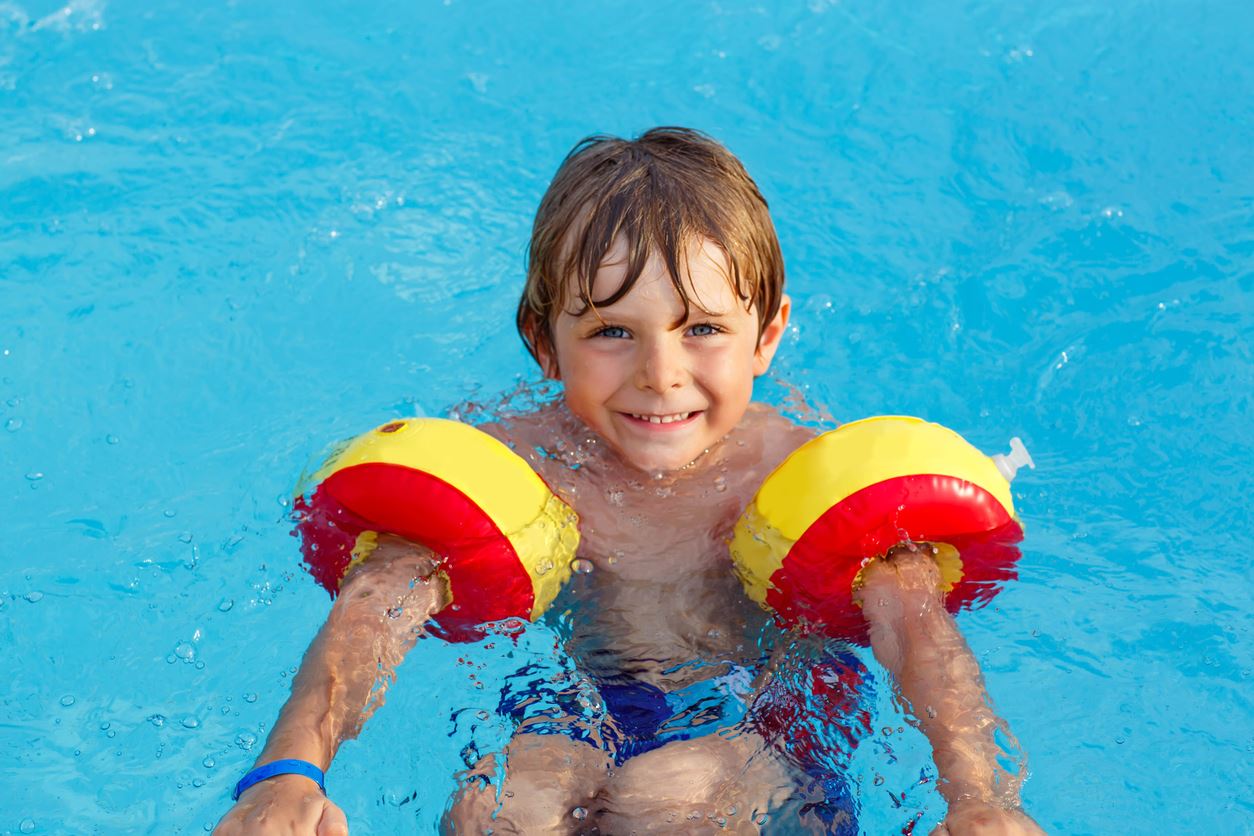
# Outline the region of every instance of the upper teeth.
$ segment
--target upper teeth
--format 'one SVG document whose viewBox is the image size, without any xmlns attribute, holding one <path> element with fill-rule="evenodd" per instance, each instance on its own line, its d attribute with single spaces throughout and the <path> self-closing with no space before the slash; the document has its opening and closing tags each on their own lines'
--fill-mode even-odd
<svg viewBox="0 0 1254 836">
<path fill-rule="evenodd" d="M 659 424 L 670 423 L 687 419 L 691 413 L 687 412 L 668 415 L 653 415 L 637 414 L 633 413 L 632 417 L 643 421 L 647 421 L 654 424 Z"/>
</svg>

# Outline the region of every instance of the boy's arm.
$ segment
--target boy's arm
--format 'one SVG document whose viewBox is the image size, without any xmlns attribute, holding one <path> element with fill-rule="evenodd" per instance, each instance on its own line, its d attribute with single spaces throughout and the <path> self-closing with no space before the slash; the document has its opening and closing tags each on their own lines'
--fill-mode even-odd
<svg viewBox="0 0 1254 836">
<path fill-rule="evenodd" d="M 428 550 L 397 538 L 382 535 L 372 556 L 349 575 L 327 619 L 305 655 L 287 700 L 255 765 L 287 758 L 306 760 L 326 771 L 342 742 L 355 737 L 368 717 L 379 707 L 396 668 L 422 632 L 422 625 L 448 602 L 446 587 Z M 339 834 L 348 832 L 341 810 L 324 797 L 313 780 L 297 775 L 282 775 L 259 783 L 248 789 L 215 829 L 215 836 L 244 833 Z"/>
<path fill-rule="evenodd" d="M 1019 809 L 1021 776 L 1000 766 L 999 759 L 1023 760 L 1007 725 L 993 712 L 978 664 L 944 605 L 939 588 L 939 572 L 927 546 L 900 546 L 866 567 L 858 595 L 869 626 L 874 656 L 894 675 L 901 695 L 931 743 L 939 775 L 938 789 L 950 805 L 945 821 L 935 832 L 945 834 L 1039 834 L 1044 832 Z M 998 744 L 998 735 L 1006 741 L 1006 749 Z"/>
</svg>

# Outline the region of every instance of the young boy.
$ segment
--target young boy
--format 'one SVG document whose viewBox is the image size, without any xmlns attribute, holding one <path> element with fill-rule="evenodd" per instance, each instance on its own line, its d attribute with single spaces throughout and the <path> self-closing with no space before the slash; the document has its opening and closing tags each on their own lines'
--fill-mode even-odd
<svg viewBox="0 0 1254 836">
<path fill-rule="evenodd" d="M 607 720 L 599 728 L 578 717 L 563 718 L 523 716 L 499 763 L 490 756 L 472 768 L 446 815 L 444 827 L 450 833 L 784 833 L 852 827 L 847 814 L 814 816 L 814 780 L 785 750 L 763 707 L 780 672 L 763 670 L 757 639 L 768 618 L 744 597 L 726 552 L 732 526 L 766 475 L 813 433 L 751 399 L 753 380 L 767 371 L 790 319 L 782 259 L 765 201 L 739 161 L 718 143 L 695 131 L 659 127 L 632 141 L 597 136 L 578 144 L 559 169 L 537 212 L 517 328 L 545 374 L 563 386 L 563 401 L 483 428 L 516 449 L 580 516 L 582 571 L 571 581 L 567 652 L 599 691 Z M 994 731 L 1005 726 L 991 713 L 977 665 L 943 606 L 929 547 L 904 543 L 867 568 L 861 596 L 876 656 L 893 675 L 934 748 L 940 790 L 951 805 L 940 834 L 1041 833 L 1018 808 L 1018 778 L 998 767 Z M 327 769 L 340 744 L 358 733 L 395 668 L 430 618 L 448 603 L 428 549 L 384 536 L 376 552 L 348 576 L 325 624 L 308 653 L 257 765 L 294 757 Z M 249 787 L 215 832 L 345 834 L 345 815 L 305 775 L 282 774 Z M 711 685 L 737 676 L 753 681 L 742 701 Z"/>
</svg>

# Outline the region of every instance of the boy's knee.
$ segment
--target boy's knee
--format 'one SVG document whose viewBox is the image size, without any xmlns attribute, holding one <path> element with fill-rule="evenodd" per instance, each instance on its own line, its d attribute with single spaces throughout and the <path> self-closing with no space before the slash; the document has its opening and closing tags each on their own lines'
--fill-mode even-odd
<svg viewBox="0 0 1254 836">
<path fill-rule="evenodd" d="M 465 774 L 463 782 L 442 822 L 442 832 L 449 834 L 498 834 L 569 833 L 578 828 L 591 802 L 603 783 L 608 763 L 603 753 L 589 745 L 558 736 L 520 735 L 506 748 L 505 774 L 498 791 L 494 758 L 486 758 Z"/>
<path fill-rule="evenodd" d="M 628 760 L 615 774 L 602 794 L 601 819 L 613 833 L 616 820 L 630 821 L 639 832 L 697 832 L 710 831 L 757 833 L 757 819 L 790 795 L 792 782 L 785 769 L 761 746 L 759 737 L 746 735 L 731 739 L 715 735 L 694 740 L 675 742 Z"/>
</svg>

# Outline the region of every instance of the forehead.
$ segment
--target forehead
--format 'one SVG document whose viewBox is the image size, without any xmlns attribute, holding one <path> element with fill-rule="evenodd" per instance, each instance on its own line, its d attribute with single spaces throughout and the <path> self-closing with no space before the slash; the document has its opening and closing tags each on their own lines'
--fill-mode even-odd
<svg viewBox="0 0 1254 836">
<path fill-rule="evenodd" d="M 677 283 L 661 252 L 651 250 L 631 289 L 612 304 L 595 304 L 595 309 L 605 311 L 640 305 L 663 308 L 674 317 L 682 317 L 685 298 L 691 307 L 713 316 L 748 310 L 748 306 L 736 291 L 727 255 L 723 249 L 711 240 L 702 237 L 689 240 L 678 254 L 677 265 L 679 274 Z M 629 279 L 630 253 L 627 242 L 620 236 L 606 253 L 590 283 L 588 295 L 593 302 L 612 298 Z M 565 309 L 573 315 L 597 316 L 593 308 L 585 309 L 578 276 L 568 276 Z"/>
</svg>

